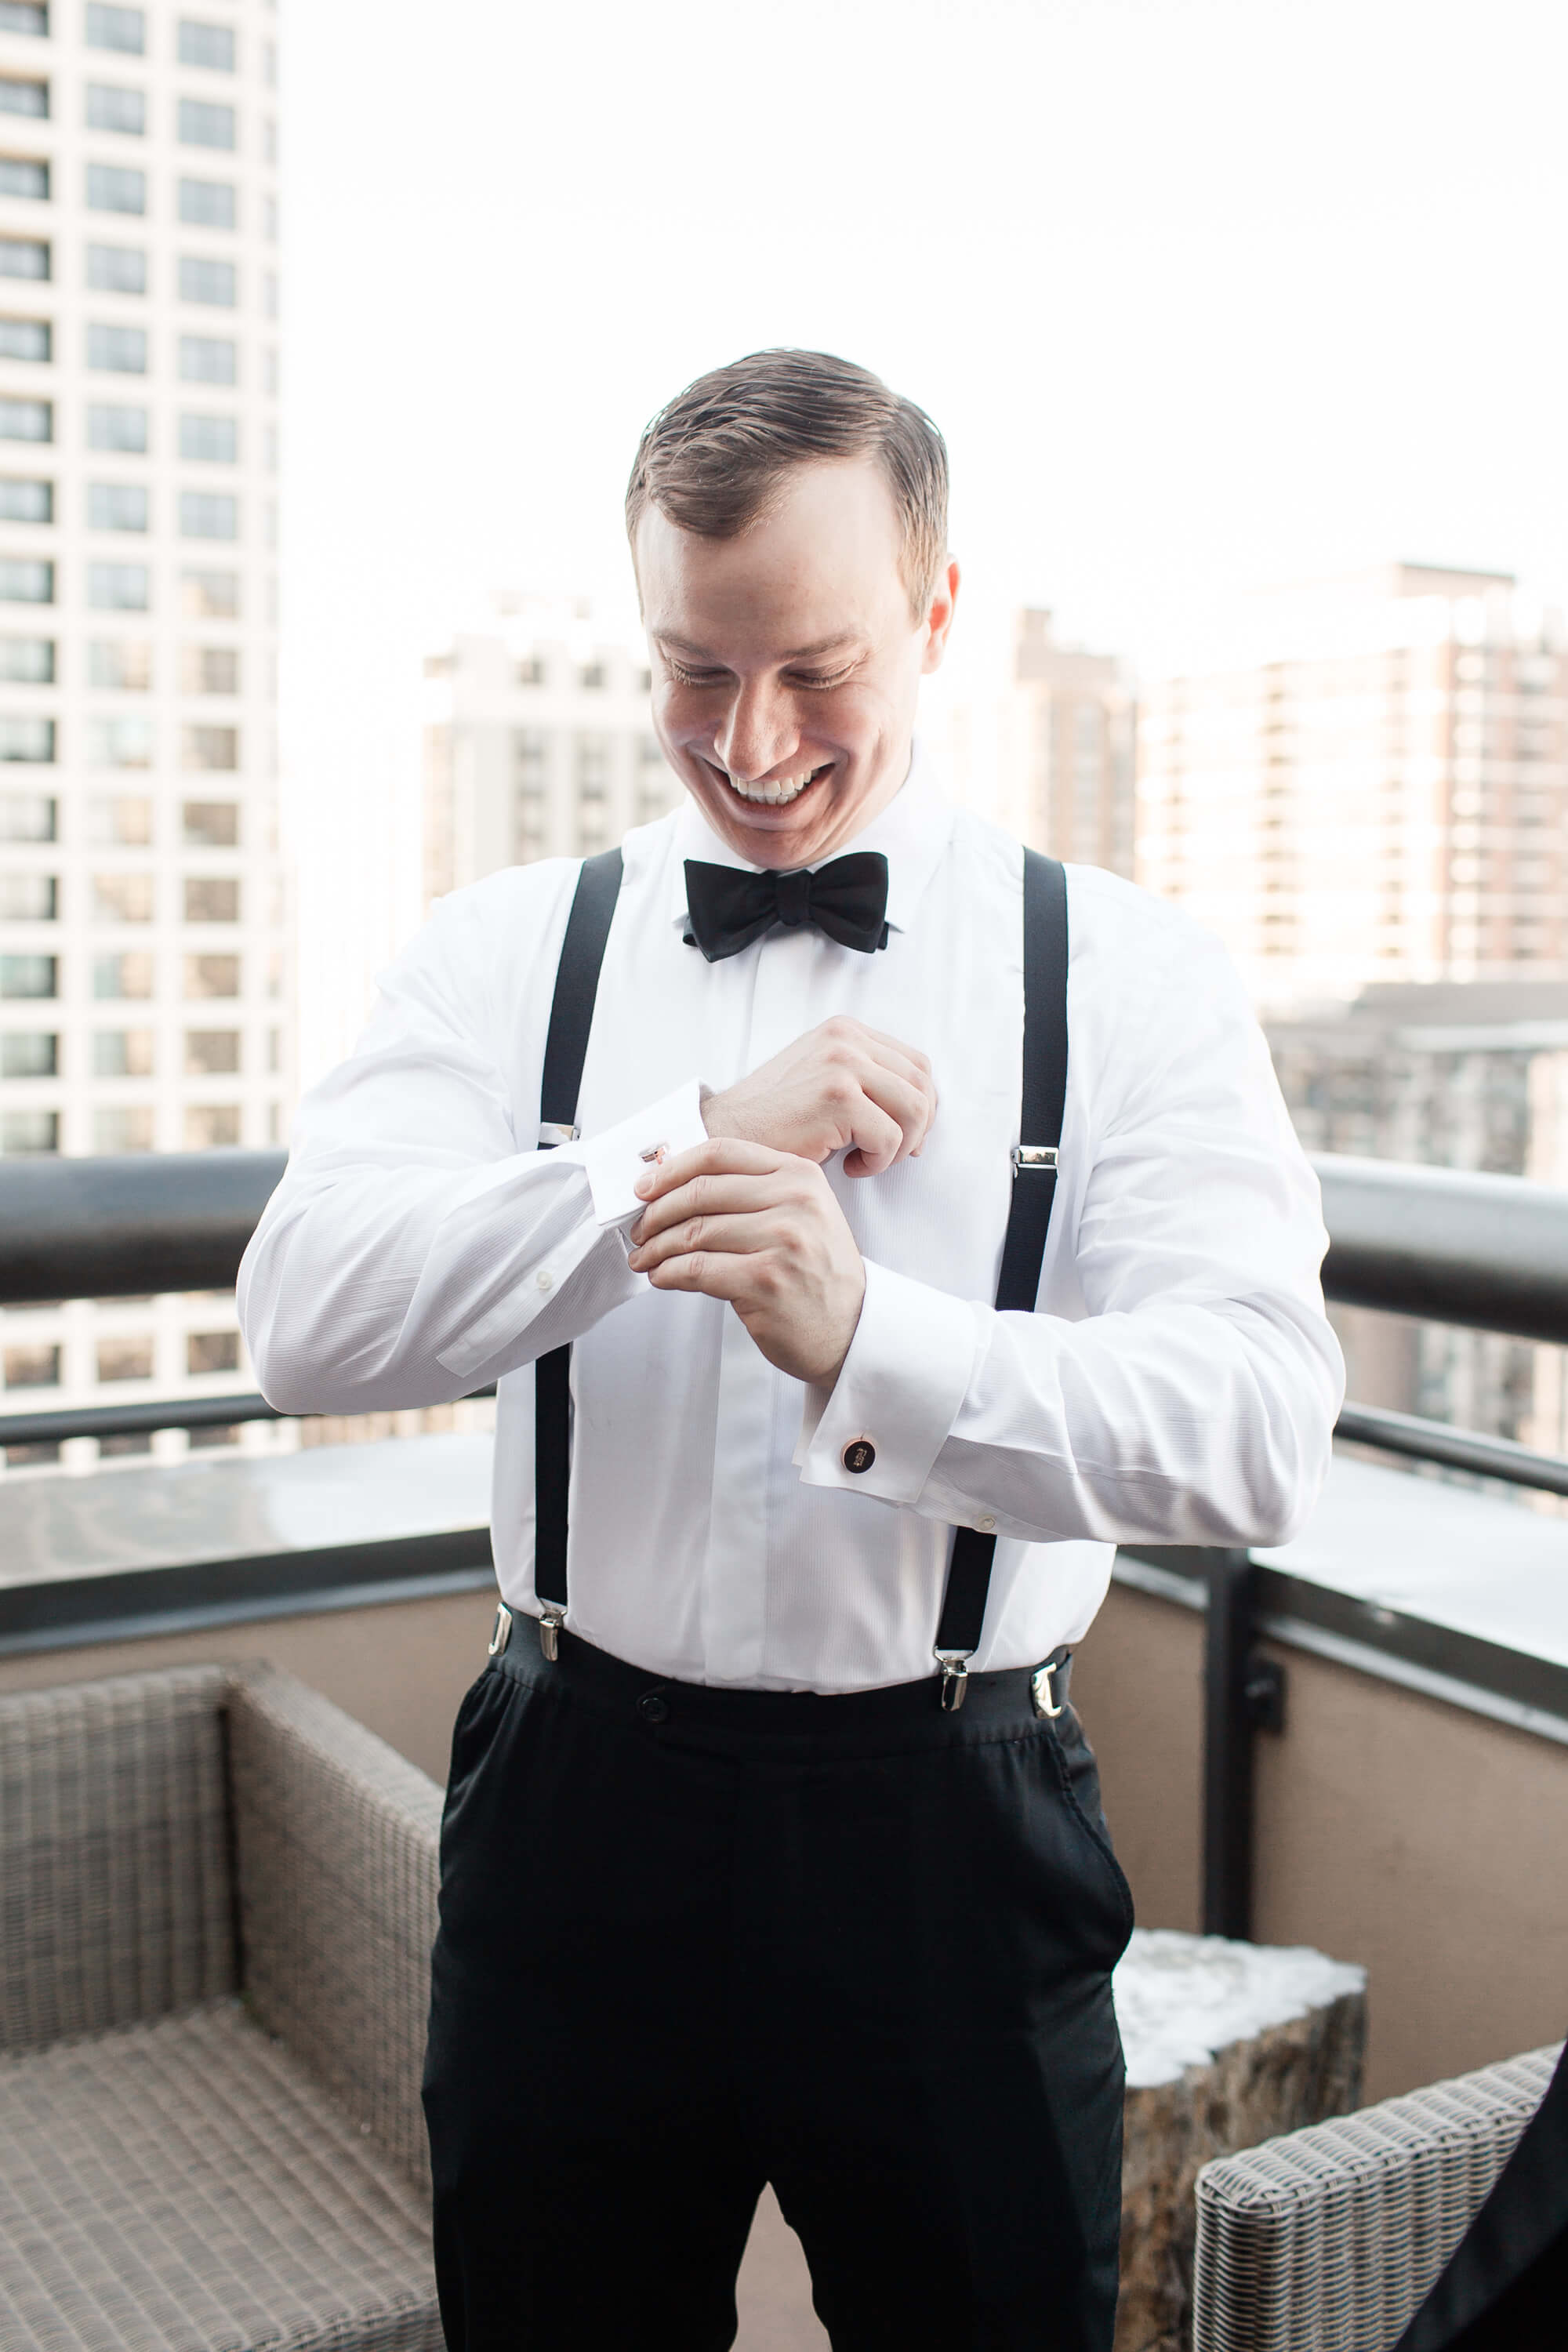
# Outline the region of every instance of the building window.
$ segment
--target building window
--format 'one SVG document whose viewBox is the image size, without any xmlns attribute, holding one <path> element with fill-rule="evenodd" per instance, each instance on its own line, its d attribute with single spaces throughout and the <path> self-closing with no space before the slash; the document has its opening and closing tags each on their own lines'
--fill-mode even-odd
<svg viewBox="0 0 1568 2352">
<path fill-rule="evenodd" d="M 43 1032 L 8 1031 L 0 1034 L 0 1077 L 20 1079 L 53 1078 L 58 1075 L 58 1039 L 57 1034 Z"/>
<path fill-rule="evenodd" d="M 238 731 L 236 728 L 197 724 L 182 728 L 181 766 L 187 771 L 228 772 L 238 769 Z"/>
<path fill-rule="evenodd" d="M 186 877 L 184 887 L 184 919 L 187 924 L 236 923 L 240 919 L 239 881 L 237 877 Z"/>
<path fill-rule="evenodd" d="M 8 1389 L 49 1387 L 60 1385 L 61 1350 L 58 1345 L 32 1343 L 5 1348 L 4 1355 L 5 1385 Z"/>
<path fill-rule="evenodd" d="M 90 609 L 146 611 L 150 606 L 150 572 L 146 565 L 97 562 L 88 565 L 88 604 Z"/>
<path fill-rule="evenodd" d="M 184 993 L 187 1001 L 238 998 L 240 992 L 240 959 L 236 955 L 209 954 L 187 956 L 184 960 Z"/>
<path fill-rule="evenodd" d="M 127 1335 L 100 1339 L 96 1346 L 97 1379 L 100 1384 L 134 1380 L 149 1380 L 153 1377 L 154 1344 L 152 1335 Z"/>
<path fill-rule="evenodd" d="M 88 684 L 97 689 L 120 692 L 146 692 L 152 688 L 152 645 L 146 640 L 98 640 L 88 642 Z"/>
<path fill-rule="evenodd" d="M 178 347 L 178 370 L 181 380 L 232 386 L 237 382 L 237 346 L 232 340 L 203 337 L 180 337 Z"/>
<path fill-rule="evenodd" d="M 0 0 L 0 32 L 43 37 L 48 35 L 48 7 L 40 0 Z"/>
<path fill-rule="evenodd" d="M 130 951 L 95 957 L 92 969 L 93 996 L 97 1001 L 146 1000 L 153 993 L 153 961 L 150 952 Z"/>
<path fill-rule="evenodd" d="M 144 532 L 149 529 L 149 494 L 144 484 L 93 483 L 89 485 L 89 526 L 94 530 Z"/>
<path fill-rule="evenodd" d="M 58 959 L 53 956 L 12 953 L 0 955 L 0 999 L 14 1001 L 43 1001 L 55 999 L 58 994 Z"/>
<path fill-rule="evenodd" d="M 187 1075 L 198 1076 L 238 1074 L 240 1066 L 240 1033 L 236 1030 L 187 1030 L 184 1039 L 184 1068 Z"/>
<path fill-rule="evenodd" d="M 139 215 L 146 215 L 146 175 L 140 168 L 89 163 L 86 170 L 86 201 L 89 210 Z"/>
<path fill-rule="evenodd" d="M 27 873 L 0 873 L 0 921 L 26 923 L 58 920 L 58 886 L 56 877 Z"/>
<path fill-rule="evenodd" d="M 87 365 L 94 371 L 145 374 L 147 371 L 147 334 L 141 327 L 89 323 L 87 331 Z"/>
<path fill-rule="evenodd" d="M 178 278 L 180 299 L 185 302 L 234 309 L 237 301 L 237 272 L 234 263 L 206 257 L 186 255 L 179 257 Z"/>
<path fill-rule="evenodd" d="M 5 236 L 0 238 L 0 277 L 47 281 L 52 276 L 51 247 L 47 240 Z"/>
<path fill-rule="evenodd" d="M 99 1078 L 143 1077 L 154 1074 L 154 1033 L 150 1029 L 96 1031 L 93 1036 L 93 1075 Z"/>
<path fill-rule="evenodd" d="M 189 1105 L 184 1111 L 184 1147 L 188 1151 L 237 1147 L 241 1141 L 241 1113 L 238 1106 L 222 1105 Z"/>
<path fill-rule="evenodd" d="M 52 331 L 50 322 L 27 319 L 0 318 L 0 358 L 34 362 L 48 362 L 52 356 Z"/>
<path fill-rule="evenodd" d="M 8 398 L 0 398 L 0 439 L 37 443 L 50 443 L 53 439 L 53 404 L 46 401 Z"/>
<path fill-rule="evenodd" d="M 154 1117 L 152 1106 L 123 1105 L 95 1108 L 93 1114 L 93 1143 L 96 1153 L 108 1154 L 153 1150 L 154 1143 Z"/>
<path fill-rule="evenodd" d="M 59 1113 L 43 1108 L 9 1112 L 0 1115 L 0 1150 L 7 1156 L 55 1153 L 58 1150 Z"/>
<path fill-rule="evenodd" d="M 181 18 L 178 28 L 178 58 L 181 64 L 218 71 L 232 73 L 236 70 L 236 36 L 230 26 Z"/>
<path fill-rule="evenodd" d="M 91 768 L 147 770 L 153 764 L 153 731 L 151 720 L 138 718 L 90 718 L 87 722 L 87 763 Z"/>
<path fill-rule="evenodd" d="M 231 541 L 238 536 L 237 500 L 233 495 L 213 492 L 182 491 L 179 497 L 179 523 L 181 537 Z"/>
<path fill-rule="evenodd" d="M 43 119 L 49 116 L 49 86 L 47 80 L 0 76 L 0 113 Z"/>
<path fill-rule="evenodd" d="M 90 83 L 86 87 L 86 123 L 91 129 L 140 136 L 146 132 L 146 100 L 144 92 L 134 88 Z"/>
<path fill-rule="evenodd" d="M 93 876 L 91 882 L 91 919 L 100 924 L 138 925 L 153 921 L 154 895 L 153 876 L 138 871 Z"/>
<path fill-rule="evenodd" d="M 0 520 L 14 522 L 49 523 L 53 521 L 53 485 L 50 481 L 31 478 L 0 478 Z"/>
<path fill-rule="evenodd" d="M 21 683 L 53 683 L 56 676 L 55 644 L 53 640 L 33 637 L 0 636 L 0 681 Z M 5 837 L 3 820 L 0 820 L 0 838 Z"/>
<path fill-rule="evenodd" d="M 0 715 L 0 761 L 52 763 L 56 756 L 56 723 L 51 718 Z"/>
<path fill-rule="evenodd" d="M 96 846 L 143 847 L 151 845 L 153 838 L 153 804 L 150 799 L 140 796 L 111 795 L 92 797 L 87 805 L 87 837 Z"/>
<path fill-rule="evenodd" d="M 606 675 L 604 664 L 596 660 L 579 666 L 578 683 L 581 691 L 602 691 L 606 686 Z"/>
<path fill-rule="evenodd" d="M 52 562 L 18 559 L 0 559 L 0 602 L 53 604 L 54 600 L 54 566 Z"/>
<path fill-rule="evenodd" d="M 181 178 L 178 188 L 179 218 L 184 225 L 231 231 L 237 228 L 237 191 L 232 184 Z"/>
<path fill-rule="evenodd" d="M 58 839 L 58 804 L 54 797 L 30 793 L 0 793 L 0 841 L 10 843 L 47 844 Z"/>
<path fill-rule="evenodd" d="M 182 97 L 177 106 L 177 138 L 181 144 L 232 152 L 237 146 L 237 115 L 233 106 Z"/>
<path fill-rule="evenodd" d="M 191 1376 L 199 1376 L 237 1371 L 239 1363 L 238 1331 L 231 1329 L 226 1331 L 188 1333 L 186 1339 L 186 1369 Z"/>
<path fill-rule="evenodd" d="M 121 404 L 95 404 L 88 407 L 88 442 L 89 448 L 126 454 L 146 454 L 149 445 L 149 412 L 143 407 Z"/>
<path fill-rule="evenodd" d="M 50 167 L 47 161 L 23 157 L 0 157 L 0 194 L 41 202 L 48 201 L 50 194 Z"/>
<path fill-rule="evenodd" d="M 142 9 L 99 4 L 100 0 L 89 0 L 86 9 L 85 39 L 87 47 L 138 56 L 145 53 L 145 17 Z"/>
<path fill-rule="evenodd" d="M 195 570 L 182 573 L 181 602 L 185 618 L 237 619 L 239 613 L 239 575 L 231 572 Z"/>
<path fill-rule="evenodd" d="M 235 848 L 239 841 L 239 810 L 237 803 L 227 801 L 186 801 L 183 805 L 182 817 L 183 838 L 185 845 L 205 848 Z"/>
<path fill-rule="evenodd" d="M 240 650 L 232 647 L 185 646 L 182 654 L 182 691 L 188 695 L 236 696 L 240 690 Z"/>
<path fill-rule="evenodd" d="M 144 249 L 89 243 L 87 251 L 87 282 L 89 289 L 140 296 L 147 292 L 147 256 Z"/>
</svg>

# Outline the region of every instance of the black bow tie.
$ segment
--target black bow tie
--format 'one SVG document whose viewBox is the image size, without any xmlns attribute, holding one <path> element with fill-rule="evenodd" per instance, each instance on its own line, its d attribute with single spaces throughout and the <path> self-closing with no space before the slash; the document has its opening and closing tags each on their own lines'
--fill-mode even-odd
<svg viewBox="0 0 1568 2352">
<path fill-rule="evenodd" d="M 889 867 L 883 854 L 861 852 L 840 856 L 814 871 L 750 873 L 737 867 L 685 860 L 690 932 L 686 936 L 710 963 L 735 955 L 778 924 L 791 929 L 811 924 L 837 943 L 868 954 L 886 945 Z"/>
</svg>

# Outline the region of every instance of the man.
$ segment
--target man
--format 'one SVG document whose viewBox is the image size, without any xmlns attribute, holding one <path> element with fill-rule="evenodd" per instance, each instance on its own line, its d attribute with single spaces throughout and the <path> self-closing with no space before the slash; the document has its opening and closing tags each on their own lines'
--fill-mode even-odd
<svg viewBox="0 0 1568 2352">
<path fill-rule="evenodd" d="M 499 1382 L 493 1535 L 502 1598 L 492 1664 L 465 1698 L 454 1737 L 426 2086 L 443 2320 L 453 2349 L 731 2345 L 737 2264 L 765 2180 L 801 2235 L 836 2352 L 886 2346 L 1106 2351 L 1114 2317 L 1122 2074 L 1109 1979 L 1131 1928 L 1131 1901 L 1103 1832 L 1093 1759 L 1064 1696 L 1067 1658 L 1105 1594 L 1114 1541 L 1279 1542 L 1302 1519 L 1323 1473 L 1341 1381 L 1317 1277 L 1325 1236 L 1258 1034 L 1221 951 L 1178 916 L 1099 871 L 1050 868 L 941 795 L 912 740 L 919 682 L 941 663 L 959 582 L 946 546 L 946 453 L 931 421 L 863 370 L 816 353 L 769 352 L 703 378 L 648 425 L 630 479 L 627 521 L 654 670 L 654 725 L 689 803 L 626 840 L 623 869 L 552 860 L 456 892 L 392 971 L 356 1055 L 305 1102 L 289 1171 L 246 1258 L 241 1313 L 264 1390 L 289 1412 L 418 1407 Z"/>
</svg>

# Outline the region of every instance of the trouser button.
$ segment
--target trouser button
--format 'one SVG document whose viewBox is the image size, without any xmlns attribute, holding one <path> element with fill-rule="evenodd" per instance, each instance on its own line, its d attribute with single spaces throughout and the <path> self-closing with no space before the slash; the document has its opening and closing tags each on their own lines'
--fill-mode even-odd
<svg viewBox="0 0 1568 2352">
<path fill-rule="evenodd" d="M 637 1701 L 637 1710 L 644 1722 L 653 1726 L 663 1724 L 669 1716 L 668 1703 L 660 1692 L 654 1690 L 647 1693 Z"/>
</svg>

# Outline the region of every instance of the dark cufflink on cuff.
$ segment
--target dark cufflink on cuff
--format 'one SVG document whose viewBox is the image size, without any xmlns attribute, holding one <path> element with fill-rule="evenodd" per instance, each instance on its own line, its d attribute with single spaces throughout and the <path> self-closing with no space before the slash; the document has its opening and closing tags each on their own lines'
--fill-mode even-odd
<svg viewBox="0 0 1568 2352">
<path fill-rule="evenodd" d="M 857 1475 L 868 1471 L 876 1460 L 876 1449 L 869 1438 L 861 1435 L 847 1444 L 841 1454 L 842 1465 L 846 1471 Z"/>
</svg>

